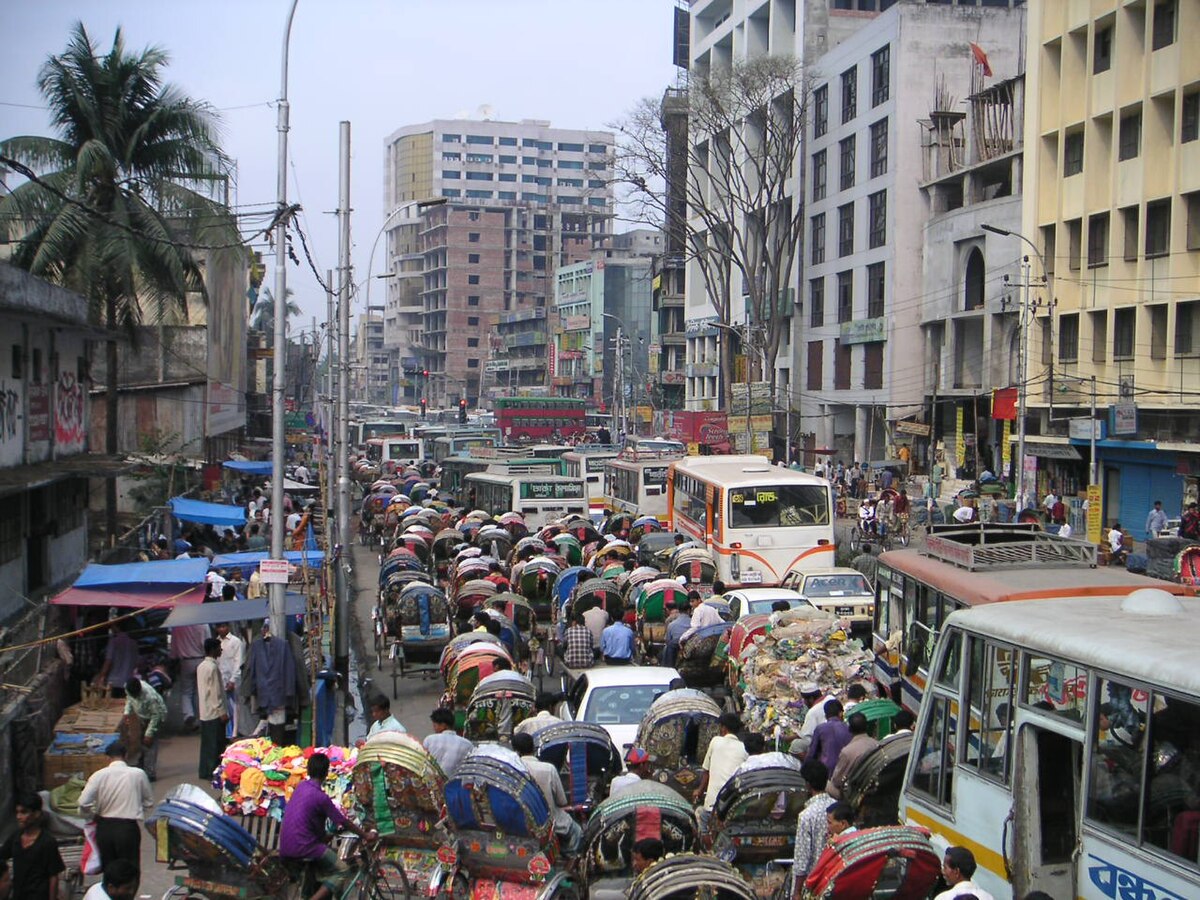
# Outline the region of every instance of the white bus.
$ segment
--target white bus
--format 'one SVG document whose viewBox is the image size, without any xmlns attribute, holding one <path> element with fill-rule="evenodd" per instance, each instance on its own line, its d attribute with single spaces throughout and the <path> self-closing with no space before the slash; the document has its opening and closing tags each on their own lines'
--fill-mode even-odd
<svg viewBox="0 0 1200 900">
<path fill-rule="evenodd" d="M 929 828 L 939 846 L 964 846 L 972 851 L 979 866 L 972 881 L 1001 900 L 1040 890 L 1054 897 L 1100 900 L 1129 897 L 1175 900 L 1200 897 L 1200 704 L 1200 601 L 1148 587 L 1125 597 L 1048 599 L 999 603 L 951 612 L 939 637 L 932 662 L 933 677 L 922 702 L 900 804 L 901 821 Z"/>
<path fill-rule="evenodd" d="M 510 511 L 521 513 L 531 531 L 539 529 L 550 521 L 569 515 L 588 516 L 587 491 L 583 479 L 548 475 L 518 475 L 483 472 L 467 474 L 463 482 L 468 508 L 484 510 L 495 516 Z"/>
<path fill-rule="evenodd" d="M 594 522 L 598 524 L 603 520 L 605 513 L 604 485 L 603 480 L 605 462 L 616 457 L 618 450 L 614 447 L 606 445 L 597 445 L 593 447 L 582 446 L 563 454 L 562 458 L 566 466 L 566 474 L 571 477 L 583 478 L 587 485 L 589 505 L 589 514 Z"/>
<path fill-rule="evenodd" d="M 668 519 L 667 492 L 668 469 L 672 461 L 681 458 L 682 454 L 668 453 L 624 452 L 619 456 L 605 462 L 604 497 L 604 506 L 606 513 L 625 513 L 635 516 L 653 515 L 665 525 Z"/>
<path fill-rule="evenodd" d="M 708 547 L 716 562 L 719 579 L 729 586 L 778 586 L 789 570 L 802 564 L 814 568 L 833 566 L 835 545 L 830 483 L 821 478 L 770 464 L 761 455 L 691 456 L 671 464 L 668 481 L 668 528 L 685 534 Z"/>
</svg>

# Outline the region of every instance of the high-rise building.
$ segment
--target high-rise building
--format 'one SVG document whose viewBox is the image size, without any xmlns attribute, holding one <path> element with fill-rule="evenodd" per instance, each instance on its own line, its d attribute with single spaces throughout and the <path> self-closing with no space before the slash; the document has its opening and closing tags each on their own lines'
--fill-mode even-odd
<svg viewBox="0 0 1200 900">
<path fill-rule="evenodd" d="M 437 120 L 400 129 L 386 140 L 385 205 L 387 212 L 389 291 L 384 317 L 395 377 L 404 382 L 404 368 L 429 370 L 429 378 L 410 384 L 414 401 L 418 390 L 435 406 L 453 405 L 463 398 L 474 405 L 481 397 L 512 392 L 543 393 L 547 391 L 547 308 L 557 267 L 583 259 L 607 238 L 613 209 L 611 169 L 612 133 L 553 128 L 546 121 Z"/>
</svg>

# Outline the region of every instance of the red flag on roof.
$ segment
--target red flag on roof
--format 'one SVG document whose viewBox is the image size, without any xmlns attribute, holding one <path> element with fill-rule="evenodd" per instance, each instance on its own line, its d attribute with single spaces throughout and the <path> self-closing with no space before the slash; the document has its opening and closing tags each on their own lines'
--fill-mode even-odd
<svg viewBox="0 0 1200 900">
<path fill-rule="evenodd" d="M 997 389 L 993 391 L 992 406 L 992 418 L 996 420 L 1015 420 L 1017 415 L 1018 391 L 1016 387 Z"/>
<path fill-rule="evenodd" d="M 987 56 L 983 49 L 977 44 L 970 42 L 969 45 L 975 61 L 982 69 L 983 74 L 988 77 L 992 77 L 993 73 Z"/>
</svg>

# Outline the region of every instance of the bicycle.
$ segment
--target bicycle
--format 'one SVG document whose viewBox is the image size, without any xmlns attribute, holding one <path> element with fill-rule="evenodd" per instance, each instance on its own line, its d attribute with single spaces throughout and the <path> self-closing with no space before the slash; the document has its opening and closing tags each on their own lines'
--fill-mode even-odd
<svg viewBox="0 0 1200 900">
<path fill-rule="evenodd" d="M 356 836 L 343 835 L 339 857 L 350 865 L 352 872 L 336 900 L 409 900 L 414 894 L 402 866 L 395 862 L 381 857 L 379 853 L 380 841 L 378 837 L 368 845 L 358 840 Z M 304 867 L 299 885 L 299 898 L 310 898 L 318 888 L 315 867 L 310 863 Z"/>
</svg>

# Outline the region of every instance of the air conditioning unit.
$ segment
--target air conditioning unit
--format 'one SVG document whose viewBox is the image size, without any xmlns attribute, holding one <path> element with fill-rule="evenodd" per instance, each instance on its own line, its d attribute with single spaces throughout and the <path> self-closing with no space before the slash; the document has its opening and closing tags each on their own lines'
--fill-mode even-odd
<svg viewBox="0 0 1200 900">
<path fill-rule="evenodd" d="M 1119 376 L 1119 397 L 1123 400 L 1133 400 L 1135 395 L 1135 376 L 1131 374 Z"/>
</svg>

